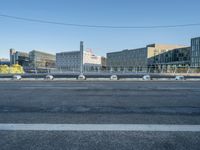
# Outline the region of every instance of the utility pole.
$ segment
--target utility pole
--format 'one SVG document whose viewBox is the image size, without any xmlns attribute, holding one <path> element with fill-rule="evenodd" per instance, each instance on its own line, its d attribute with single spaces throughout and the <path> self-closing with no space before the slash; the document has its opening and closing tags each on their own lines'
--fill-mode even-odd
<svg viewBox="0 0 200 150">
<path fill-rule="evenodd" d="M 81 41 L 80 44 L 80 57 L 81 61 L 79 62 L 81 62 L 80 67 L 80 73 L 83 74 L 83 52 L 84 46 L 83 45 L 83 41 Z"/>
</svg>

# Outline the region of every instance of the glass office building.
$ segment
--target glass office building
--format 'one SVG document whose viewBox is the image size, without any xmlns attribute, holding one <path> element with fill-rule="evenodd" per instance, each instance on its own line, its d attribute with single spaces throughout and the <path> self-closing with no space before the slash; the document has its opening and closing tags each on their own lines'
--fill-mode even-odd
<svg viewBox="0 0 200 150">
<path fill-rule="evenodd" d="M 10 49 L 10 65 L 18 64 L 24 67 L 28 67 L 29 65 L 29 54 L 25 52 L 17 51 L 13 50 L 15 49 Z"/>
<path fill-rule="evenodd" d="M 55 68 L 56 56 L 51 54 L 46 53 L 34 50 L 30 52 L 29 51 L 30 66 L 34 68 Z"/>
<path fill-rule="evenodd" d="M 194 67 L 200 67 L 200 37 L 195 38 L 191 39 L 191 66 Z"/>
</svg>

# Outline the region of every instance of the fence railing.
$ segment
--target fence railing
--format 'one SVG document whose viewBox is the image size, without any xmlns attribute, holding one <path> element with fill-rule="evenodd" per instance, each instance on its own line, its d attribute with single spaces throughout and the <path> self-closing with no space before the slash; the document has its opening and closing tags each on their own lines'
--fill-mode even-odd
<svg viewBox="0 0 200 150">
<path fill-rule="evenodd" d="M 162 74 L 199 74 L 200 76 L 200 67 L 175 67 L 161 68 L 150 67 L 146 68 L 132 68 L 134 69 L 126 68 L 122 68 L 115 70 L 111 69 L 107 69 L 91 70 L 84 70 L 84 73 L 94 73 L 98 74 L 107 73 L 112 73 L 129 74 Z M 58 69 L 50 69 L 49 72 L 50 73 L 56 74 L 57 73 L 61 74 L 66 73 L 79 73 L 80 71 L 76 69 L 76 70 Z"/>
<path fill-rule="evenodd" d="M 193 74 L 200 75 L 200 67 L 173 67 L 161 68 L 149 67 L 147 68 L 135 68 L 129 69 L 131 68 L 127 68 L 111 69 L 104 69 L 86 70 L 86 68 L 83 72 L 83 73 L 88 74 L 186 74 L 188 75 Z M 47 68 L 45 69 L 39 69 L 25 70 L 25 74 L 79 74 L 81 70 L 77 69 L 61 69 L 63 68 L 55 69 Z M 11 73 L 0 72 L 0 74 L 9 74 Z"/>
</svg>

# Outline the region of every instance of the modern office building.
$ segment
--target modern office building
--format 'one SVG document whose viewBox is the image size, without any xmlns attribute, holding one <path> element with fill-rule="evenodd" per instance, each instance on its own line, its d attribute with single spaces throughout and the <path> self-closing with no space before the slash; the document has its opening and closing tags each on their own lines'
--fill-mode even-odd
<svg viewBox="0 0 200 150">
<path fill-rule="evenodd" d="M 56 56 L 56 65 L 58 69 L 63 69 L 71 71 L 80 71 L 80 66 L 81 62 L 80 51 L 68 51 L 70 52 L 65 52 L 57 53 Z M 91 51 L 84 51 L 83 54 L 83 63 L 85 71 L 96 70 L 101 69 L 105 62 L 104 62 L 102 57 L 94 55 Z"/>
<path fill-rule="evenodd" d="M 195 38 L 191 39 L 191 66 L 194 67 L 200 67 L 200 37 Z"/>
<path fill-rule="evenodd" d="M 96 56 L 95 53 L 94 55 L 92 51 L 84 51 L 83 55 L 83 59 L 84 69 L 87 71 L 96 70 L 100 70 L 102 67 L 102 57 L 100 56 Z"/>
<path fill-rule="evenodd" d="M 81 59 L 80 55 L 80 51 L 68 51 L 70 52 L 65 52 L 57 53 L 56 56 L 56 67 L 59 69 L 73 70 L 76 71 L 80 70 Z"/>
<path fill-rule="evenodd" d="M 156 56 L 157 56 L 173 49 L 179 48 L 183 48 L 186 46 L 173 45 L 155 44 L 150 44 L 152 45 L 147 45 L 146 47 L 135 49 L 128 49 L 121 51 L 117 52 L 107 53 L 107 65 L 109 69 L 117 71 L 131 70 L 131 71 L 135 70 L 136 71 L 146 71 L 149 66 L 153 64 L 155 64 L 156 58 L 155 60 Z"/>
<path fill-rule="evenodd" d="M 29 66 L 29 54 L 25 52 L 17 51 L 13 49 L 10 49 L 10 65 L 18 64 L 22 66 Z"/>
<path fill-rule="evenodd" d="M 127 70 L 138 69 L 142 68 L 147 67 L 147 52 L 146 48 L 140 48 L 138 49 L 132 49 L 128 50 L 128 49 L 121 51 L 109 53 L 107 53 L 107 66 L 110 70 L 121 71 L 125 69 L 123 68 L 129 69 Z"/>
<path fill-rule="evenodd" d="M 183 67 L 190 66 L 190 60 L 191 60 L 190 56 L 191 48 L 189 47 L 184 47 L 182 48 L 178 48 L 170 50 L 155 56 L 156 57 L 152 57 L 147 61 L 149 61 L 148 66 L 150 68 L 160 69 L 174 67 Z"/>
<path fill-rule="evenodd" d="M 161 44 L 150 44 L 152 45 L 148 45 L 146 46 L 147 50 L 147 56 L 148 60 L 150 60 L 150 58 L 154 57 L 163 53 L 176 49 L 183 48 L 187 47 L 188 46 L 181 45 L 177 45 Z M 149 63 L 149 61 L 147 62 Z"/>
<path fill-rule="evenodd" d="M 51 54 L 39 51 L 34 50 L 30 52 L 29 53 L 29 57 L 30 61 L 29 61 L 31 69 L 32 68 L 55 68 L 56 56 Z"/>
<path fill-rule="evenodd" d="M 105 70 L 107 66 L 107 58 L 105 57 L 101 57 L 101 61 L 102 69 Z"/>
<path fill-rule="evenodd" d="M 149 58 L 149 62 L 148 65 L 157 65 L 155 64 L 162 65 L 169 64 L 170 66 L 170 64 L 174 65 L 178 65 L 191 64 L 189 63 L 190 59 L 190 47 L 181 47 L 183 48 L 178 48 L 169 50 L 162 53 L 154 56 L 154 57 Z"/>
</svg>

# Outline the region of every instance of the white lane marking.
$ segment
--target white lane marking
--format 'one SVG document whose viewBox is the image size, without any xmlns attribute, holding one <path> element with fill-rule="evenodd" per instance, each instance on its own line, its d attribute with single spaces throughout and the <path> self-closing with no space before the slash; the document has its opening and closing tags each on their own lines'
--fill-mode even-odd
<svg viewBox="0 0 200 150">
<path fill-rule="evenodd" d="M 104 86 L 97 88 L 93 89 L 95 88 L 93 86 L 89 87 L 85 86 L 86 87 L 80 87 L 82 86 L 77 87 L 59 86 L 23 86 L 25 87 L 21 86 L 23 87 L 17 87 L 17 88 L 18 89 L 23 90 L 31 90 L 40 89 L 42 90 L 47 89 L 51 89 L 49 90 L 53 89 L 74 90 L 87 90 L 91 89 L 98 90 L 134 90 L 138 91 L 142 90 L 146 91 L 153 90 L 169 90 L 167 91 L 171 90 L 169 91 L 173 90 L 171 91 L 180 90 L 193 90 L 200 91 L 200 88 L 191 88 L 193 87 L 189 88 L 147 88 L 149 87 L 143 88 L 131 88 L 133 89 L 129 88 L 130 89 L 122 88 L 123 89 L 118 88 L 114 88 L 102 87 Z M 3 87 L 2 89 L 10 89 L 10 88 L 7 88 Z M 16 89 L 15 87 L 11 89 L 15 89 Z M 95 87 L 97 87 L 96 85 Z M 1 89 L 1 86 L 0 88 Z"/>
<path fill-rule="evenodd" d="M 87 91 L 88 87 L 60 87 L 56 86 L 52 87 L 47 87 L 43 86 L 45 87 L 21 87 L 20 89 L 28 90 L 41 89 L 61 89 L 74 90 L 85 90 L 86 89 Z"/>
<path fill-rule="evenodd" d="M 20 130 L 28 131 L 26 130 L 33 131 L 158 131 L 165 132 L 163 131 L 170 132 L 200 132 L 200 125 L 180 125 L 154 124 L 0 124 L 0 132 L 1 130 L 12 131 L 22 131 Z"/>
</svg>

